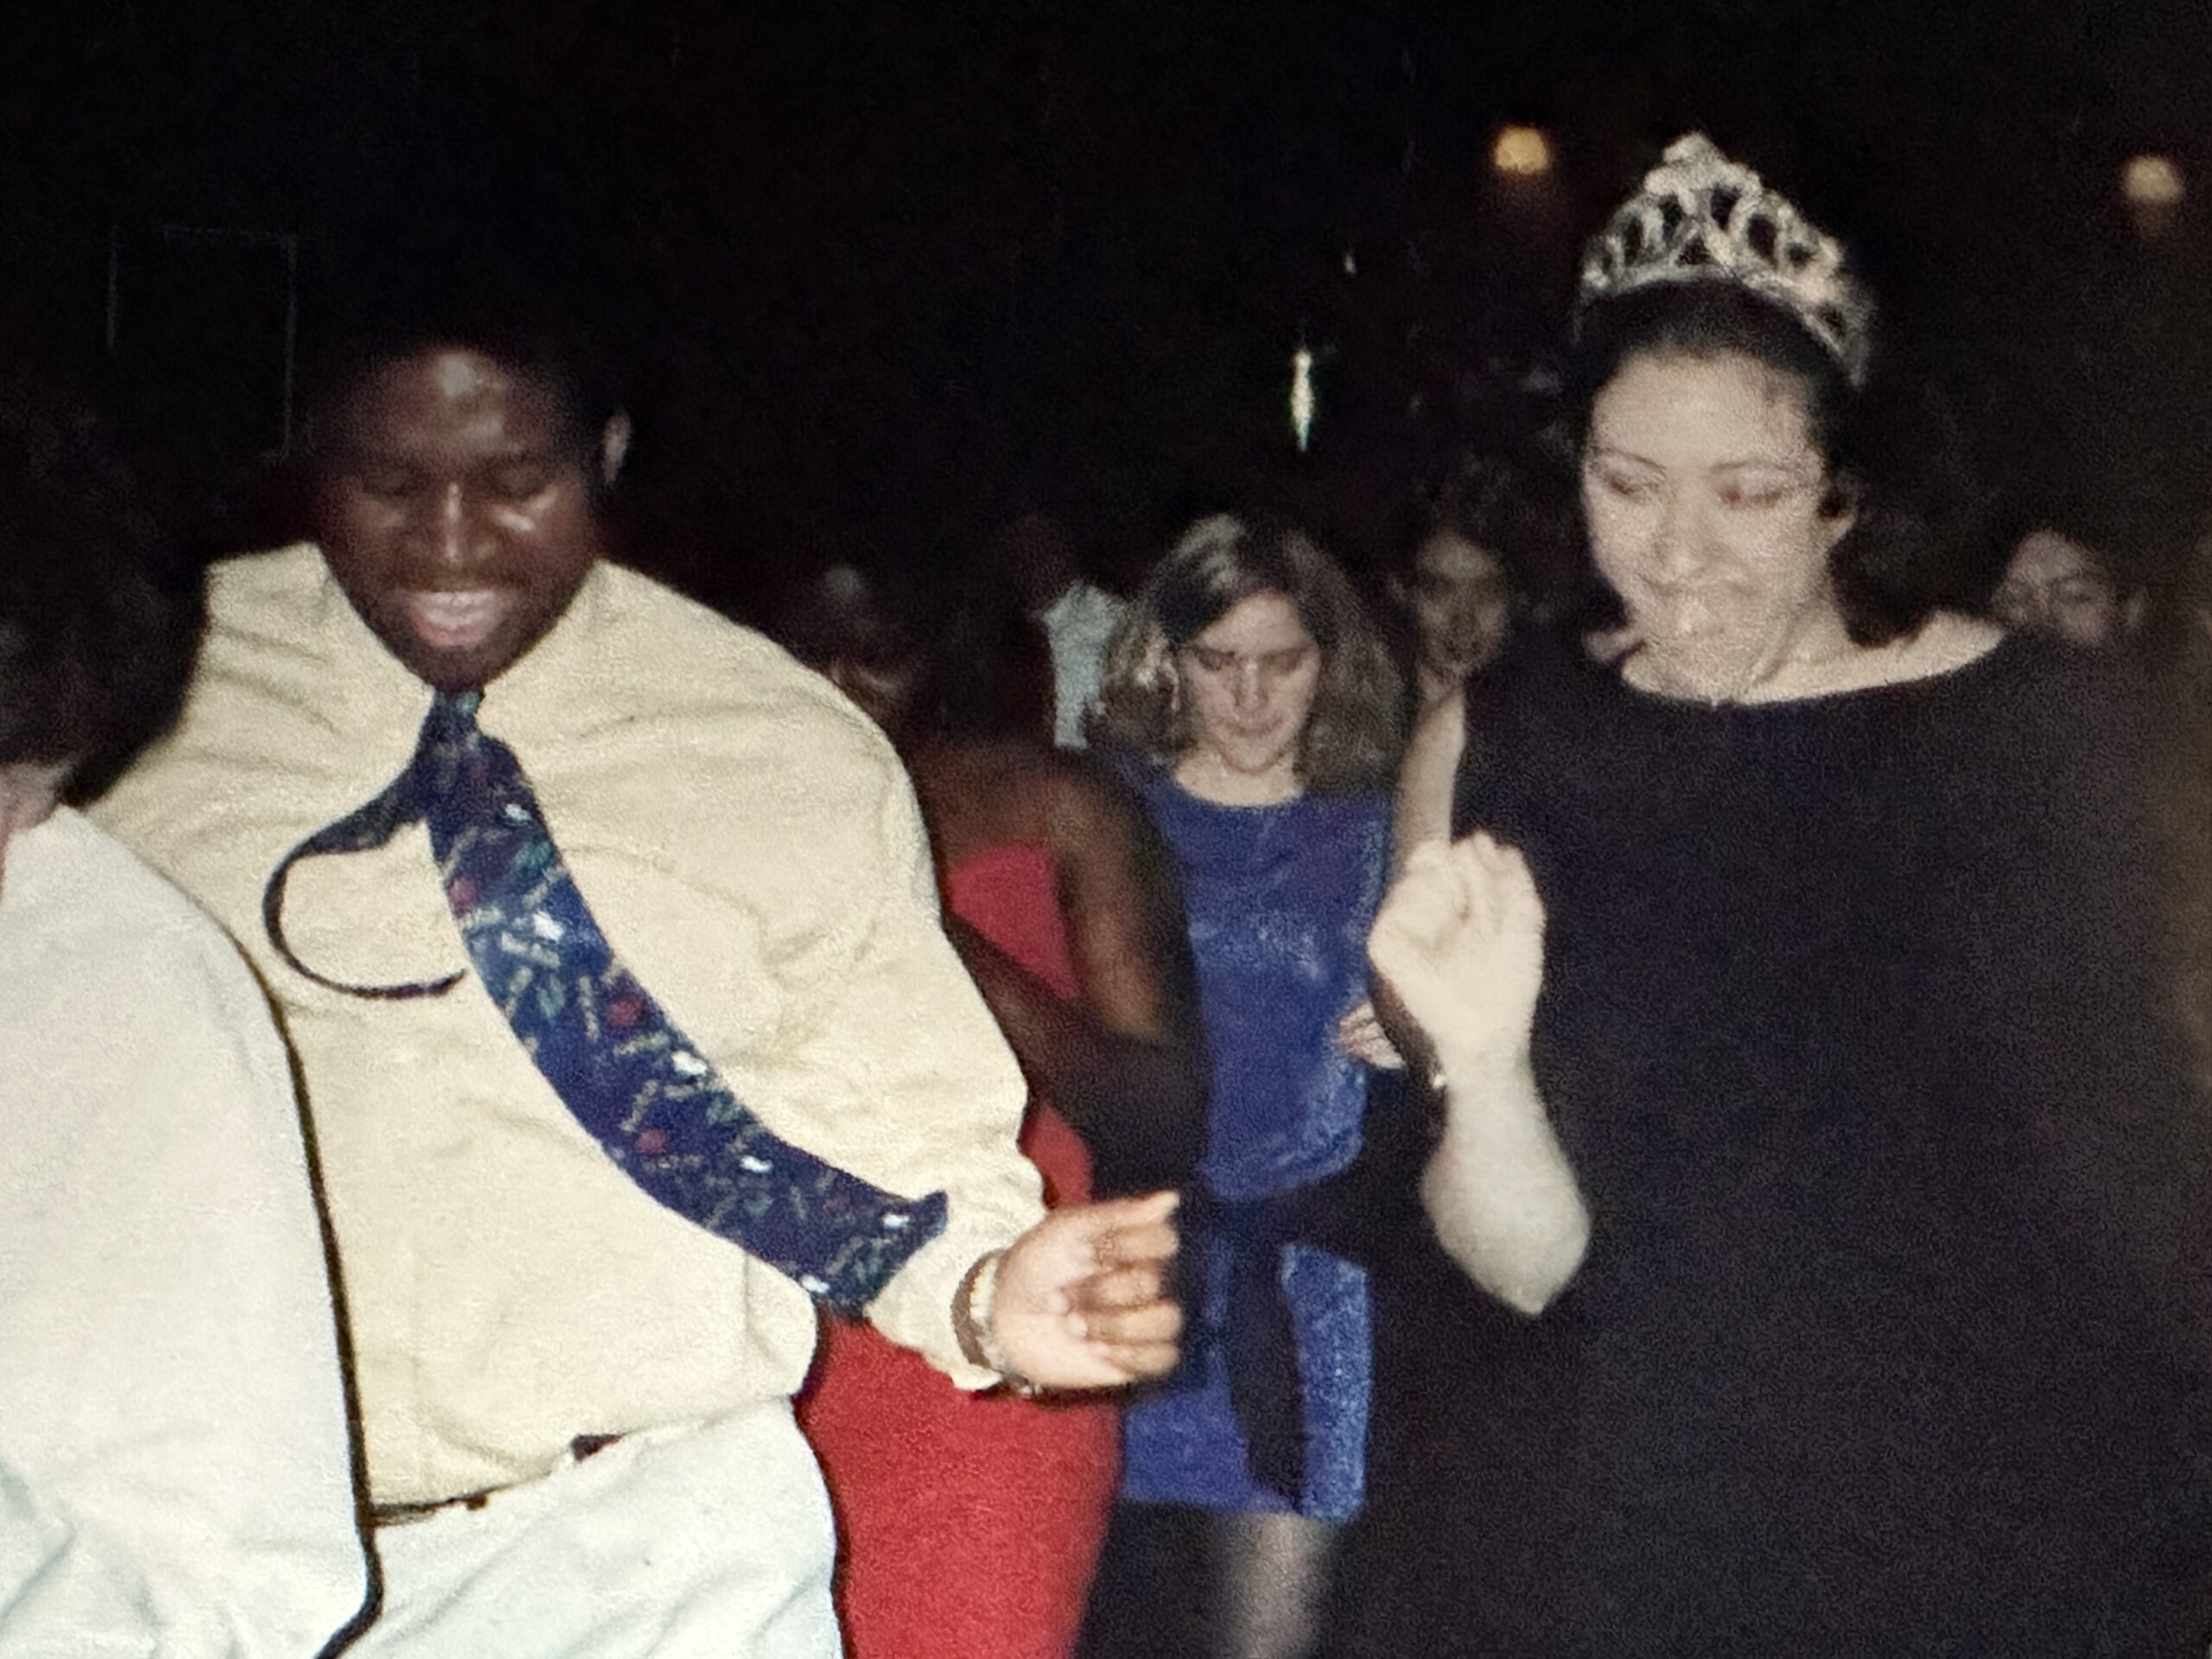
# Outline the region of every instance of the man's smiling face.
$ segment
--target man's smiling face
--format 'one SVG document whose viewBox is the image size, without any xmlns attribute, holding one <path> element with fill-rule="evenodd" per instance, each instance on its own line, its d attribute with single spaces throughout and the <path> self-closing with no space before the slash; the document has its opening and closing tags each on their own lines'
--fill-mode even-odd
<svg viewBox="0 0 2212 1659">
<path fill-rule="evenodd" d="M 560 618 L 602 550 L 594 500 L 599 435 L 585 431 L 551 377 L 464 348 L 429 346 L 374 366 L 340 401 L 317 494 L 318 535 L 328 568 L 364 621 L 405 666 L 433 687 L 453 691 L 486 684 L 520 658 Z"/>
</svg>

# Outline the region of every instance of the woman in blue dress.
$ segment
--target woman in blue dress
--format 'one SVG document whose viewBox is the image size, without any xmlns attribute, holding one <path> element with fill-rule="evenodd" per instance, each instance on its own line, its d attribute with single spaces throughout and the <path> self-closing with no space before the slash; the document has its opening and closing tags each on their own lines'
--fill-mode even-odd
<svg viewBox="0 0 2212 1659">
<path fill-rule="evenodd" d="M 1395 1062 L 1367 1010 L 1363 944 L 1386 875 L 1400 683 L 1384 641 L 1338 567 L 1304 533 L 1219 515 L 1194 524 L 1149 577 L 1108 652 L 1092 743 L 1141 798 L 1179 865 L 1211 1066 L 1207 1148 L 1184 1217 L 1192 1276 L 1183 1368 L 1132 1402 L 1124 1415 L 1124 1500 L 1200 1511 L 1218 1651 L 1239 1659 L 1274 1659 L 1304 1650 L 1334 1533 L 1361 1503 L 1370 1376 L 1370 1302 L 1363 1268 L 1307 1237 L 1314 1190 L 1349 1166 L 1361 1147 L 1370 1061 Z"/>
</svg>

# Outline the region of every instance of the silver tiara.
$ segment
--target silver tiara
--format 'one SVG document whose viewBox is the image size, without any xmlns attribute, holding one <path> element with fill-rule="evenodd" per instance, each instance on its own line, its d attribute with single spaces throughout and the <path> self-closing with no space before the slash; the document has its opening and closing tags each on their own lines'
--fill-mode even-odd
<svg viewBox="0 0 2212 1659">
<path fill-rule="evenodd" d="M 1842 244 L 1807 221 L 1789 200 L 1769 188 L 1756 172 L 1728 159 L 1701 133 L 1677 138 L 1635 194 L 1621 206 L 1585 249 L 1579 285 L 1577 317 L 1594 302 L 1662 283 L 1732 282 L 1789 311 L 1832 353 L 1853 388 L 1864 385 L 1871 354 L 1874 302 L 1869 291 L 1846 270 Z"/>
</svg>

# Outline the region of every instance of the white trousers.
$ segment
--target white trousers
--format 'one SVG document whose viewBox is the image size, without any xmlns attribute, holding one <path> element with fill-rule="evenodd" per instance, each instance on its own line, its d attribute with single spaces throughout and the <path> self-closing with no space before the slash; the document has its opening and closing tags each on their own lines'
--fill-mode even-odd
<svg viewBox="0 0 2212 1659">
<path fill-rule="evenodd" d="M 830 1597 L 834 1529 L 820 1473 L 784 1401 L 721 1421 L 634 1433 L 533 1483 L 494 1492 L 475 1510 L 459 1504 L 375 1531 L 385 1583 L 381 1612 L 348 1659 L 838 1659 L 842 1651 Z"/>
</svg>

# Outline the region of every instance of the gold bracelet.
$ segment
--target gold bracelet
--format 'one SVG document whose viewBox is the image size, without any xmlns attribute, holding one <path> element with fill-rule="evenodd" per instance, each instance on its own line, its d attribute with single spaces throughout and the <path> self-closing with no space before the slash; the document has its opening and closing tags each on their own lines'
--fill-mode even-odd
<svg viewBox="0 0 2212 1659">
<path fill-rule="evenodd" d="M 957 1305 L 960 1317 L 955 1322 L 963 1351 L 970 1362 L 997 1373 L 1005 1387 L 1026 1397 L 1039 1394 L 1041 1387 L 1014 1367 L 997 1341 L 993 1319 L 998 1275 L 1005 1251 L 993 1250 L 980 1259 L 970 1270 Z"/>
</svg>

